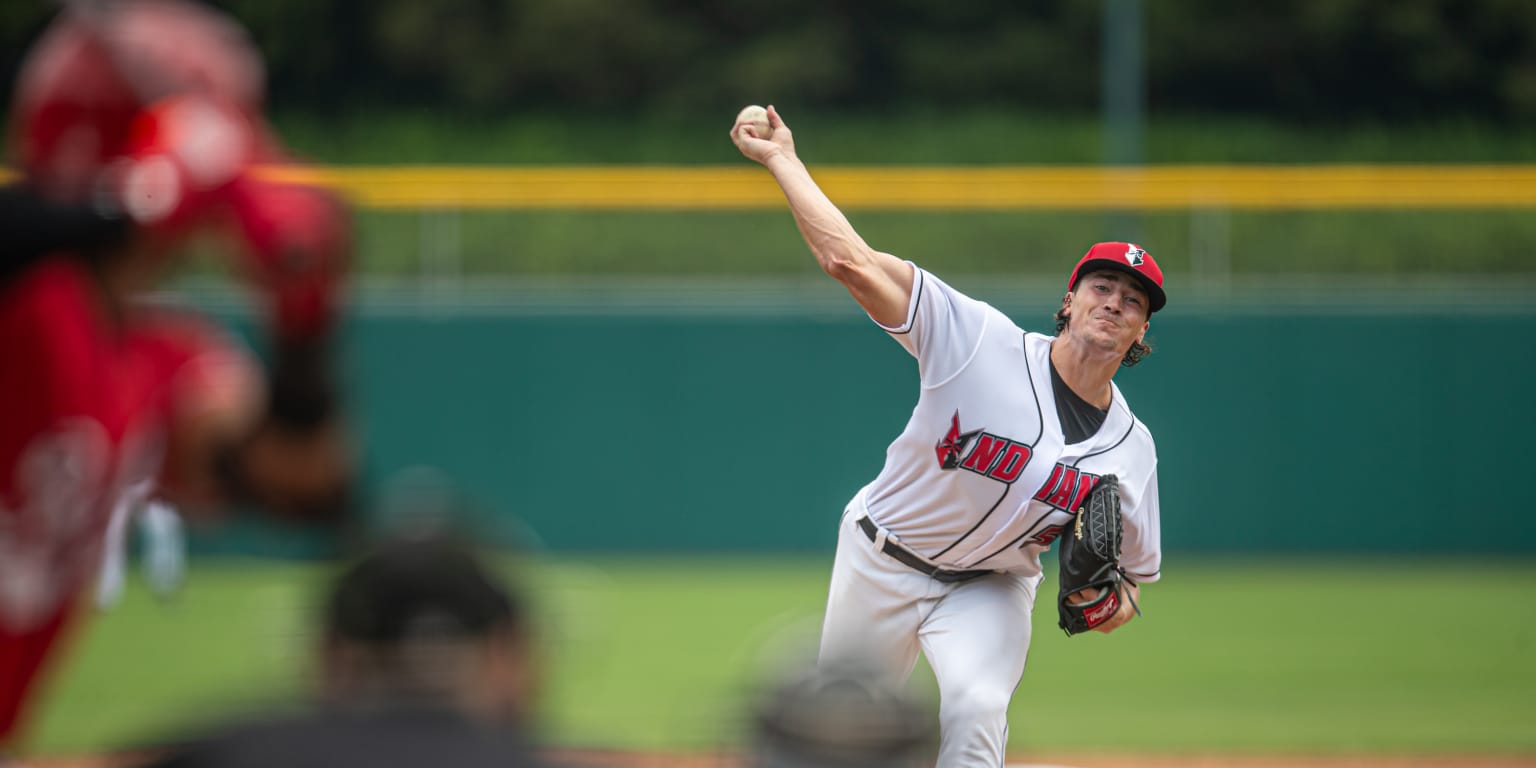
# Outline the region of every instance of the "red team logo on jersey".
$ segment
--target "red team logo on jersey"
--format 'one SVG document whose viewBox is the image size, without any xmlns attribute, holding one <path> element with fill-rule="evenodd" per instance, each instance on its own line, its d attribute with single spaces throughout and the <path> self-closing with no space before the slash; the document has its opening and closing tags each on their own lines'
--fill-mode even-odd
<svg viewBox="0 0 1536 768">
<path fill-rule="evenodd" d="M 951 427 L 946 436 L 937 443 L 936 448 L 940 468 L 946 470 L 955 469 L 970 443 L 976 436 L 982 433 L 980 429 L 962 433 L 959 422 L 958 411 L 953 416 Z"/>
<path fill-rule="evenodd" d="M 940 468 L 947 470 L 961 468 L 1006 483 L 1011 483 L 1018 478 L 1029 461 L 1032 454 L 1031 446 L 978 429 L 962 433 L 958 412 L 956 410 L 949 431 L 935 446 Z"/>
</svg>

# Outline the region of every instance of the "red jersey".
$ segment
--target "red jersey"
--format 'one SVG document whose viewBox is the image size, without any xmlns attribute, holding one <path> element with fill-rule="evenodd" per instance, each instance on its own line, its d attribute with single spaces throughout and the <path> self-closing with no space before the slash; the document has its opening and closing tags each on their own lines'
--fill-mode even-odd
<svg viewBox="0 0 1536 768">
<path fill-rule="evenodd" d="M 152 482 L 160 462 L 160 376 L 143 355 L 130 354 L 89 270 L 72 258 L 48 258 L 0 287 L 0 745 L 11 740 L 27 699 L 54 648 L 67 632 L 77 596 L 92 582 L 113 504 L 130 488 Z"/>
</svg>

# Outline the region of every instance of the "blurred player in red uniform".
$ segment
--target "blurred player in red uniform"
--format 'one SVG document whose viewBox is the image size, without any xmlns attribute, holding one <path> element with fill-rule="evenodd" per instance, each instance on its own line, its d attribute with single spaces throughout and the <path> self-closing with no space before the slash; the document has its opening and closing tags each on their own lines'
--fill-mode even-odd
<svg viewBox="0 0 1536 768">
<path fill-rule="evenodd" d="M 264 75 L 259 57 L 238 25 L 208 8 L 183 0 L 107 0 L 67 4 L 29 53 L 15 91 L 8 139 L 23 181 L 0 193 L 0 417 L 0 752 L 16 741 L 25 707 L 89 590 L 113 509 L 158 494 L 195 509 L 238 502 L 296 514 L 334 513 L 344 507 L 351 473 L 350 449 L 339 413 L 329 354 L 336 306 L 350 243 L 346 208 L 327 191 L 263 180 L 255 166 L 290 162 L 260 116 Z M 159 282 L 190 233 L 200 230 L 223 232 L 244 276 L 258 289 L 272 344 L 266 376 L 248 351 L 195 315 L 149 310 L 134 298 Z"/>
</svg>

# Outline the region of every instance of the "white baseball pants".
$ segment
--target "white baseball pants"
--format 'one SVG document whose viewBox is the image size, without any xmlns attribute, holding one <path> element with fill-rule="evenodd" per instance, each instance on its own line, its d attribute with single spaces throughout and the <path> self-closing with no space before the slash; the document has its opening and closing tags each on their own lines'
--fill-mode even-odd
<svg viewBox="0 0 1536 768">
<path fill-rule="evenodd" d="M 855 523 L 864 513 L 851 507 L 842 518 L 819 654 L 823 661 L 850 658 L 890 670 L 894 679 L 904 682 L 912 673 L 920 647 L 934 672 L 940 695 L 940 747 L 937 768 L 1001 768 L 1004 764 L 1008 730 L 1007 707 L 1024 669 L 1031 635 L 1031 615 L 1039 578 L 997 573 L 958 583 L 942 583 L 885 555 Z"/>
</svg>

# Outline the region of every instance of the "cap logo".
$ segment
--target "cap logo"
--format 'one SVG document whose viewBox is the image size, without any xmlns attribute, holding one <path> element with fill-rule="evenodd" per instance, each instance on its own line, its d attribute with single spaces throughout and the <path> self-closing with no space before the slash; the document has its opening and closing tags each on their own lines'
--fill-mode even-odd
<svg viewBox="0 0 1536 768">
<path fill-rule="evenodd" d="M 1145 251 L 1133 245 L 1131 245 L 1125 255 L 1125 259 L 1131 266 L 1136 267 L 1143 266 Z"/>
</svg>

